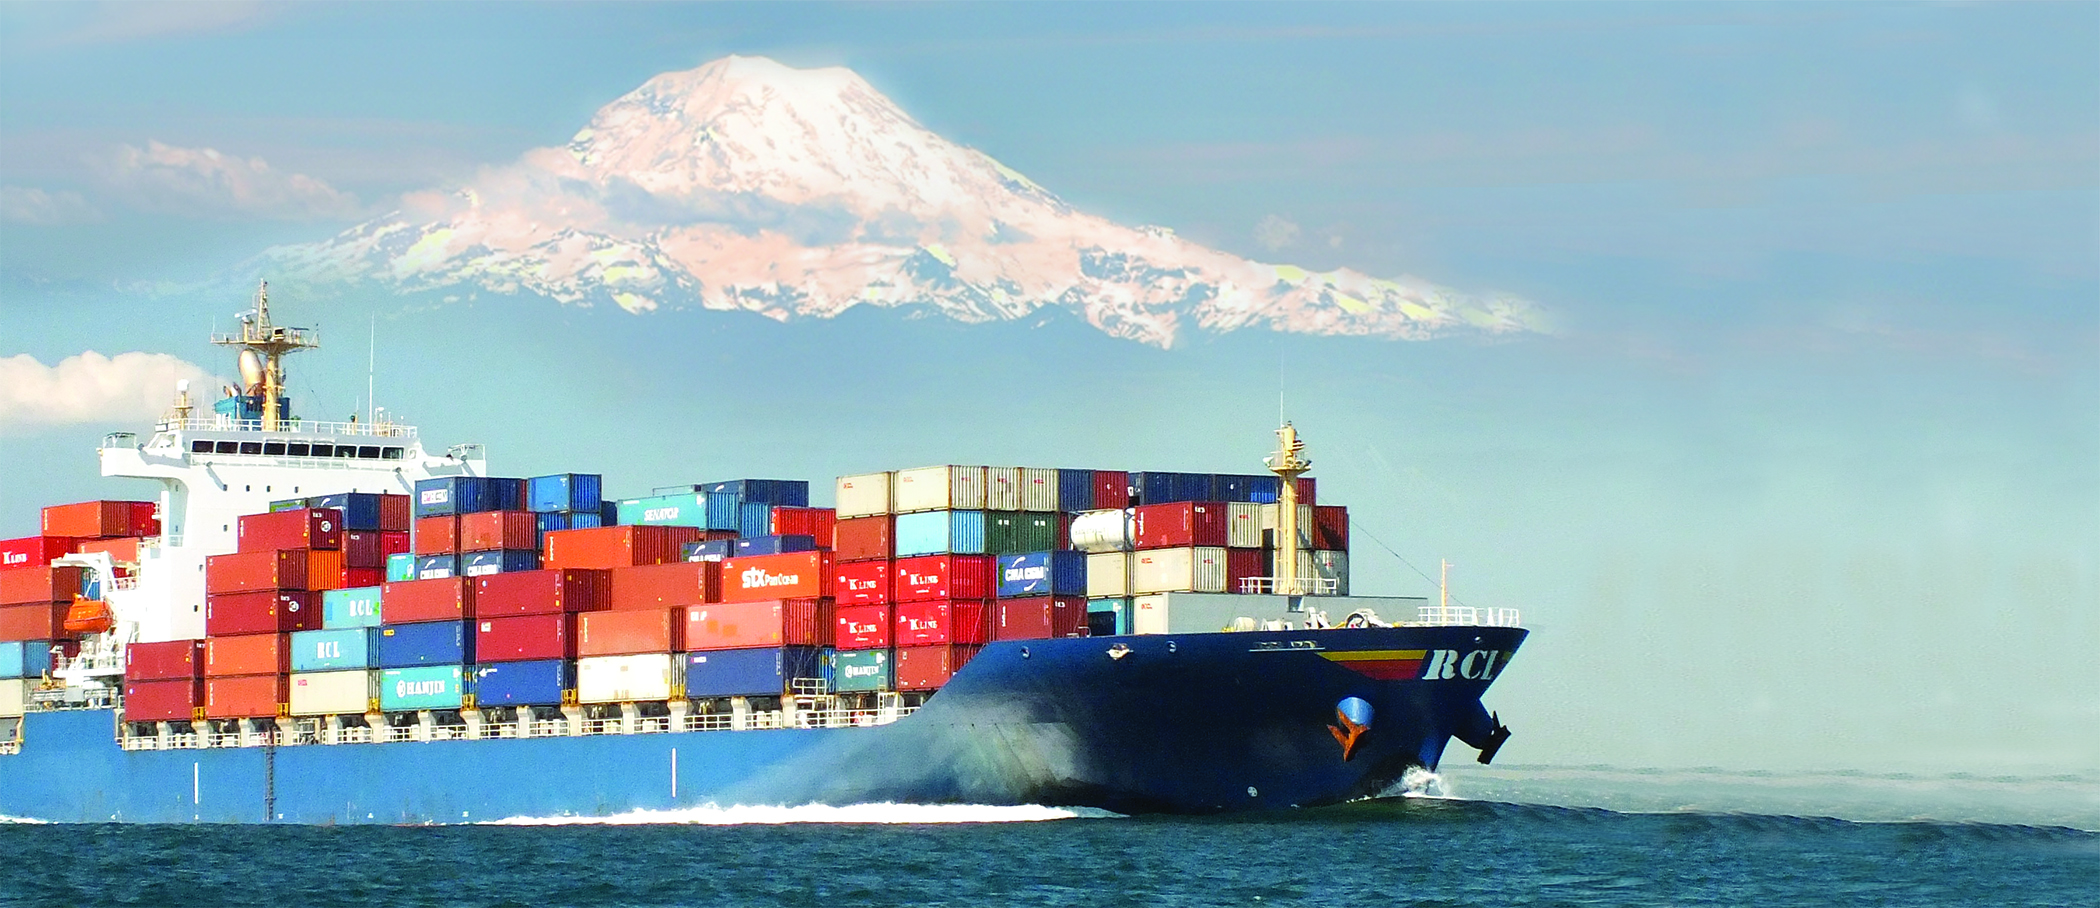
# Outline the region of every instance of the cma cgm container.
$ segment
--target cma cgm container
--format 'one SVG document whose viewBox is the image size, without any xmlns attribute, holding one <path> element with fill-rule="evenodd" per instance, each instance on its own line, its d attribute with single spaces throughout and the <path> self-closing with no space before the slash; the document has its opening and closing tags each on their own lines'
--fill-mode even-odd
<svg viewBox="0 0 2100 908">
<path fill-rule="evenodd" d="M 867 605 L 863 606 L 836 606 L 835 611 L 833 645 L 841 650 L 885 649 L 891 645 L 894 627 L 892 605 Z"/>
<path fill-rule="evenodd" d="M 557 659 L 475 665 L 472 682 L 478 707 L 519 706 L 555 706 L 562 702 L 564 691 L 574 687 L 574 672 L 570 661 Z"/>
<path fill-rule="evenodd" d="M 455 554 L 442 554 L 440 555 L 420 555 L 416 557 L 415 568 L 415 580 L 438 580 L 459 577 L 459 556 Z"/>
<path fill-rule="evenodd" d="M 687 655 L 685 665 L 686 696 L 694 698 L 749 696 L 778 696 L 794 690 L 793 683 L 798 680 L 814 680 L 826 691 L 830 690 L 832 674 L 829 652 L 821 648 L 793 646 L 787 647 L 697 652 Z"/>
<path fill-rule="evenodd" d="M 474 616 L 472 582 L 469 578 L 449 578 L 418 580 L 385 584 L 382 588 L 383 611 L 389 624 L 403 624 L 429 622 L 457 621 Z"/>
<path fill-rule="evenodd" d="M 576 643 L 573 655 L 584 657 L 682 651 L 687 611 L 678 607 L 646 610 L 602 611 L 576 615 Z"/>
<path fill-rule="evenodd" d="M 391 669 L 378 672 L 378 697 L 382 711 L 459 709 L 467 692 L 465 666 L 454 664 Z"/>
<path fill-rule="evenodd" d="M 608 591 L 605 598 L 606 607 L 615 610 L 652 610 L 693 605 L 719 600 L 721 562 L 675 562 L 666 564 L 615 568 L 608 571 Z"/>
<path fill-rule="evenodd" d="M 841 519 L 834 523 L 832 537 L 835 557 L 842 561 L 855 561 L 891 558 L 894 553 L 894 518 L 886 514 L 865 517 Z"/>
<path fill-rule="evenodd" d="M 939 644 L 981 644 L 986 641 L 989 630 L 988 612 L 983 600 L 949 600 L 934 602 L 918 602 L 899 604 L 894 607 L 893 646 L 900 647 Z"/>
<path fill-rule="evenodd" d="M 207 596 L 205 604 L 205 630 L 208 636 L 288 632 L 322 627 L 324 615 L 315 605 L 317 594 L 303 591 L 263 591 Z"/>
<path fill-rule="evenodd" d="M 739 602 L 784 599 L 820 598 L 829 595 L 833 584 L 831 574 L 831 553 L 822 551 L 732 558 L 721 561 L 720 600 L 724 602 Z"/>
<path fill-rule="evenodd" d="M 289 549 L 341 549 L 344 529 L 340 510 L 324 508 L 306 508 L 297 510 L 246 515 L 237 518 L 237 550 L 243 552 L 256 552 Z"/>
<path fill-rule="evenodd" d="M 154 536 L 160 534 L 160 523 L 156 516 L 157 504 L 149 501 L 90 501 L 77 503 L 44 507 L 41 512 L 41 534 L 47 537 L 77 537 L 82 538 Z"/>
<path fill-rule="evenodd" d="M 473 646 L 474 662 L 487 663 L 574 658 L 578 653 L 577 615 L 567 613 L 550 613 L 496 618 L 482 618 L 473 622 L 476 630 Z"/>
<path fill-rule="evenodd" d="M 205 701 L 202 676 L 157 680 L 143 680 L 127 678 L 124 684 L 124 719 L 131 722 L 189 721 Z"/>
<path fill-rule="evenodd" d="M 1187 547 L 1179 548 L 1143 550 L 1131 554 L 1130 592 L 1135 595 L 1173 591 L 1224 592 L 1226 587 L 1226 549 L 1219 547 Z"/>
<path fill-rule="evenodd" d="M 835 503 L 836 517 L 841 520 L 893 513 L 891 506 L 893 474 L 888 472 L 873 473 L 838 477 L 835 488 Z"/>
<path fill-rule="evenodd" d="M 904 602 L 955 599 L 989 599 L 995 589 L 992 579 L 992 557 L 983 555 L 936 555 L 895 561 L 893 577 L 892 602 Z"/>
<path fill-rule="evenodd" d="M 892 589 L 892 562 L 885 560 L 843 562 L 834 566 L 834 598 L 841 605 L 885 604 L 891 601 Z"/>
<path fill-rule="evenodd" d="M 602 477 L 597 474 L 558 474 L 527 479 L 525 509 L 536 512 L 597 511 L 601 505 Z"/>
<path fill-rule="evenodd" d="M 950 465 L 919 468 L 895 471 L 892 478 L 891 497 L 892 510 L 899 514 L 921 511 L 942 510 L 983 510 L 986 506 L 986 472 L 983 466 L 954 466 Z"/>
<path fill-rule="evenodd" d="M 293 672 L 329 672 L 355 669 L 361 671 L 370 667 L 369 629 L 361 627 L 338 629 L 324 629 L 298 632 L 290 635 L 290 659 L 289 670 Z"/>
<path fill-rule="evenodd" d="M 832 657 L 833 688 L 841 692 L 885 691 L 893 689 L 893 664 L 890 650 L 885 649 L 837 650 Z"/>
<path fill-rule="evenodd" d="M 951 553 L 958 554 L 978 554 L 986 552 L 986 512 L 979 510 L 937 510 L 896 515 L 893 545 L 898 557 Z"/>
<path fill-rule="evenodd" d="M 679 562 L 683 544 L 699 539 L 701 530 L 685 526 L 641 526 L 627 525 L 565 530 L 547 533 L 544 539 L 543 567 L 598 569 Z"/>
<path fill-rule="evenodd" d="M 133 643 L 125 647 L 125 679 L 132 681 L 142 681 L 201 678 L 204 657 L 204 640 L 185 639 L 165 641 Z"/>
<path fill-rule="evenodd" d="M 300 549 L 287 550 L 248 552 L 208 556 L 206 560 L 206 592 L 213 594 L 246 592 L 262 590 L 307 590 L 308 551 Z"/>
<path fill-rule="evenodd" d="M 370 640 L 372 666 L 376 668 L 397 668 L 464 663 L 472 660 L 473 635 L 468 632 L 468 623 L 457 621 L 384 626 L 372 632 Z"/>
<path fill-rule="evenodd" d="M 333 629 L 374 627 L 381 623 L 383 614 L 381 585 L 324 591 L 321 595 L 322 611 L 322 627 Z"/>
<path fill-rule="evenodd" d="M 595 657 L 578 660 L 576 664 L 578 700 L 584 703 L 603 703 L 668 700 L 675 686 L 682 682 L 683 657 L 668 653 Z"/>
<path fill-rule="evenodd" d="M 832 643 L 832 607 L 825 599 L 799 599 L 717 604 L 689 607 L 684 612 L 683 646 L 692 650 L 762 647 L 793 645 L 824 646 Z"/>
<path fill-rule="evenodd" d="M 682 561 L 720 561 L 734 555 L 735 539 L 726 538 L 714 540 L 705 540 L 687 543 L 682 549 Z"/>
<path fill-rule="evenodd" d="M 1041 551 L 1022 554 L 995 556 L 996 594 L 1000 597 L 1014 597 L 1038 595 L 1081 595 L 1087 592 L 1088 555 L 1073 551 Z"/>
<path fill-rule="evenodd" d="M 605 608 L 610 585 L 609 572 L 600 570 L 535 570 L 479 576 L 471 580 L 477 617 L 500 617 L 514 615 L 593 611 Z"/>
<path fill-rule="evenodd" d="M 360 669 L 298 673 L 291 674 L 288 679 L 289 713 L 295 716 L 352 715 L 365 713 L 376 694 L 374 673 Z"/>
<path fill-rule="evenodd" d="M 249 718 L 270 718 L 278 715 L 279 704 L 286 702 L 286 678 L 281 673 L 230 677 L 207 677 L 204 681 L 204 706 L 206 718 L 218 719 Z"/>
<path fill-rule="evenodd" d="M 905 691 L 937 689 L 945 684 L 979 649 L 975 646 L 947 645 L 900 647 L 895 651 L 894 672 L 895 689 Z"/>
</svg>

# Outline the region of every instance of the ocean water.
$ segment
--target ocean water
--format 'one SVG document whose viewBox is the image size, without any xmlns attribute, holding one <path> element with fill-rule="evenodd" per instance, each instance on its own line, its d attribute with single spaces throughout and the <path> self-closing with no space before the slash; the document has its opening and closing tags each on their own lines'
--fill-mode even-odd
<svg viewBox="0 0 2100 908">
<path fill-rule="evenodd" d="M 428 827 L 223 827 L 0 824 L 0 905 L 294 906 L 1019 905 L 1086 906 L 1782 906 L 2100 906 L 2100 833 L 2057 827 L 1919 821 L 1862 823 L 1836 819 L 1682 811 L 1647 813 L 1415 796 L 1269 815 L 1203 818 L 1125 817 L 1040 807 L 727 808 L 635 815 L 594 823 L 523 818 L 505 824 Z"/>
</svg>

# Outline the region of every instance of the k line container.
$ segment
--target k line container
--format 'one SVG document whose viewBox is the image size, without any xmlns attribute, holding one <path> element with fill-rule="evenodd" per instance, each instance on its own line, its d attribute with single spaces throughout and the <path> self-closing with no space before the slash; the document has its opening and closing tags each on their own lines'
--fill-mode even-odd
<svg viewBox="0 0 2100 908">
<path fill-rule="evenodd" d="M 989 615 L 983 600 L 946 600 L 948 601 L 903 603 L 894 607 L 893 646 L 900 647 L 942 644 L 983 644 L 989 636 Z"/>
<path fill-rule="evenodd" d="M 374 673 L 361 669 L 296 673 L 290 675 L 288 685 L 290 715 L 298 716 L 353 715 L 364 714 L 377 693 L 374 686 Z"/>
<path fill-rule="evenodd" d="M 125 647 L 125 679 L 132 681 L 190 679 L 202 677 L 204 640 L 171 640 L 152 642 L 132 643 Z"/>
<path fill-rule="evenodd" d="M 458 709 L 462 706 L 467 689 L 465 665 L 453 664 L 390 669 L 378 672 L 378 696 L 382 711 Z"/>
<path fill-rule="evenodd" d="M 1186 547 L 1180 548 L 1143 550 L 1131 554 L 1131 592 L 1136 595 L 1175 591 L 1224 592 L 1226 583 L 1226 550 L 1221 547 Z"/>
<path fill-rule="evenodd" d="M 41 514 L 42 535 L 49 537 L 137 537 L 158 535 L 161 529 L 156 514 L 156 503 L 148 501 L 118 501 L 104 500 L 43 507 Z"/>
<path fill-rule="evenodd" d="M 323 618 L 322 627 L 330 629 L 363 628 L 378 626 L 383 621 L 382 594 L 383 586 L 371 586 L 325 591 L 321 597 Z"/>
<path fill-rule="evenodd" d="M 1038 595 L 1085 595 L 1088 590 L 1088 555 L 1073 551 L 1042 551 L 1022 554 L 995 556 L 996 595 L 1000 597 L 1020 597 Z"/>
<path fill-rule="evenodd" d="M 842 561 L 856 561 L 894 557 L 894 518 L 888 514 L 872 516 L 838 520 L 834 525 L 832 538 L 835 556 Z"/>
<path fill-rule="evenodd" d="M 29 603 L 0 606 L 0 641 L 21 641 L 51 639 L 66 639 L 75 636 L 62 627 L 70 605 L 59 603 Z"/>
<path fill-rule="evenodd" d="M 937 554 L 980 554 L 986 551 L 986 512 L 970 510 L 937 510 L 900 514 L 895 517 L 894 544 L 898 558 Z"/>
<path fill-rule="evenodd" d="M 558 474 L 527 479 L 526 509 L 536 512 L 596 511 L 601 505 L 602 476 L 596 474 Z"/>
<path fill-rule="evenodd" d="M 124 684 L 124 719 L 131 722 L 190 721 L 194 715 L 194 711 L 205 703 L 202 677 L 161 680 L 139 680 L 127 678 Z"/>
<path fill-rule="evenodd" d="M 754 602 L 711 604 L 686 608 L 684 612 L 683 647 L 698 650 L 797 645 L 820 646 L 832 645 L 832 607 L 828 601 L 814 598 Z"/>
<path fill-rule="evenodd" d="M 1085 575 L 1086 583 L 1085 594 L 1090 597 L 1120 597 L 1129 595 L 1129 582 L 1130 554 L 1126 552 L 1101 552 L 1087 555 Z"/>
<path fill-rule="evenodd" d="M 733 558 L 721 562 L 720 579 L 720 599 L 724 602 L 761 601 L 779 599 L 819 598 L 828 595 L 832 590 L 831 553 L 820 551 Z"/>
<path fill-rule="evenodd" d="M 493 618 L 480 618 L 473 622 L 476 630 L 472 658 L 478 663 L 489 663 L 574 658 L 578 653 L 577 615 L 565 613 L 553 613 Z"/>
<path fill-rule="evenodd" d="M 454 578 L 420 580 L 385 584 L 382 588 L 382 608 L 388 624 L 457 621 L 474 616 L 472 581 L 466 578 Z"/>
<path fill-rule="evenodd" d="M 84 569 L 77 567 L 64 567 L 36 566 L 0 571 L 0 605 L 13 605 L 30 603 L 71 602 L 76 594 L 81 594 L 86 576 Z"/>
<path fill-rule="evenodd" d="M 734 556 L 778 554 L 812 551 L 817 549 L 815 537 L 807 535 L 766 535 L 762 536 L 740 538 L 734 541 Z"/>
<path fill-rule="evenodd" d="M 792 692 L 791 683 L 804 679 L 818 681 L 824 691 L 830 690 L 832 674 L 830 652 L 814 647 L 780 647 L 776 648 L 709 651 L 689 653 L 685 662 L 686 695 L 694 699 L 745 696 L 778 696 Z"/>
<path fill-rule="evenodd" d="M 653 610 L 702 604 L 719 599 L 722 569 L 719 562 L 675 562 L 667 564 L 617 568 L 608 571 L 608 592 L 605 600 L 607 608 L 618 610 Z"/>
<path fill-rule="evenodd" d="M 835 612 L 833 644 L 840 650 L 864 650 L 890 647 L 894 632 L 894 616 L 892 606 L 886 605 L 865 606 L 836 606 Z"/>
<path fill-rule="evenodd" d="M 244 515 L 237 518 L 236 538 L 238 551 L 253 552 L 289 549 L 340 549 L 344 528 L 341 510 L 329 508 L 306 508 L 301 510 Z"/>
<path fill-rule="evenodd" d="M 895 471 L 892 482 L 892 510 L 900 514 L 918 511 L 941 510 L 984 510 L 986 505 L 986 476 L 984 467 L 947 465 Z"/>
<path fill-rule="evenodd" d="M 996 617 L 991 626 L 992 639 L 999 640 L 1039 639 L 1072 636 L 1085 626 L 1087 607 L 1084 597 L 1058 597 L 1044 596 L 1018 599 L 1001 599 L 996 604 Z"/>
<path fill-rule="evenodd" d="M 577 633 L 575 656 L 589 657 L 682 651 L 684 647 L 685 609 L 679 608 L 591 612 L 576 615 Z"/>
<path fill-rule="evenodd" d="M 682 682 L 683 658 L 669 653 L 584 658 L 577 661 L 577 689 L 580 703 L 603 703 L 669 700 L 675 686 Z"/>
<path fill-rule="evenodd" d="M 515 615 L 594 611 L 606 608 L 610 585 L 609 572 L 594 570 L 535 570 L 476 577 L 472 580 L 477 617 L 502 617 Z"/>
<path fill-rule="evenodd" d="M 0 570 L 28 567 L 40 567 L 48 565 L 51 560 L 74 551 L 80 540 L 72 537 L 34 536 L 4 540 L 0 540 Z"/>
<path fill-rule="evenodd" d="M 371 667 L 368 628 L 359 627 L 342 629 L 324 629 L 291 633 L 289 640 L 291 653 L 289 668 L 291 672 L 329 672 L 355 669 L 361 671 Z"/>
<path fill-rule="evenodd" d="M 562 702 L 563 692 L 574 687 L 573 663 L 566 660 L 541 660 L 477 665 L 473 670 L 473 686 L 478 706 L 484 708 L 503 706 L 555 706 Z"/>
<path fill-rule="evenodd" d="M 239 553 L 209 556 L 206 560 L 206 592 L 215 594 L 246 592 L 262 590 L 307 590 L 307 573 L 308 551 L 299 549 L 288 550 Z"/>
<path fill-rule="evenodd" d="M 10 641 L 0 642 L 0 679 L 27 678 L 37 678 L 50 669 L 52 662 L 49 640 L 45 640 L 31 641 Z"/>
<path fill-rule="evenodd" d="M 683 544 L 700 539 L 700 529 L 684 526 L 633 526 L 629 525 L 547 532 L 544 541 L 543 567 L 599 569 L 679 562 Z"/>
<path fill-rule="evenodd" d="M 1133 547 L 1134 531 L 1134 512 L 1129 509 L 1108 509 L 1083 512 L 1072 516 L 1069 533 L 1071 548 L 1089 553 L 1129 551 Z"/>
<path fill-rule="evenodd" d="M 418 555 L 415 564 L 415 580 L 436 580 L 460 577 L 460 557 L 456 554 L 443 554 L 441 555 Z"/>
<path fill-rule="evenodd" d="M 457 621 L 383 626 L 373 631 L 370 640 L 372 663 L 375 668 L 393 668 L 464 663 L 472 660 L 472 635 L 468 631 L 469 623 Z"/>
<path fill-rule="evenodd" d="M 234 718 L 269 718 L 278 715 L 278 706 L 286 701 L 286 678 L 282 673 L 232 677 L 208 677 L 203 681 L 205 714 L 209 718 L 223 719 Z"/>
<path fill-rule="evenodd" d="M 985 467 L 986 509 L 997 511 L 1016 511 L 1020 509 L 1020 467 Z"/>
<path fill-rule="evenodd" d="M 892 562 L 885 560 L 845 562 L 834 565 L 834 598 L 841 605 L 885 604 L 891 601 L 892 587 Z"/>
<path fill-rule="evenodd" d="M 505 510 L 472 513 L 459 516 L 458 550 L 467 552 L 499 550 L 537 551 L 540 547 L 538 517 L 534 512 Z"/>
<path fill-rule="evenodd" d="M 892 601 L 896 603 L 952 599 L 989 599 L 995 588 L 992 576 L 992 557 L 984 555 L 934 555 L 900 560 L 894 563 L 893 574 Z"/>
<path fill-rule="evenodd" d="M 210 637 L 206 639 L 204 673 L 206 678 L 281 673 L 290 668 L 290 648 L 287 634 L 268 633 Z"/>
<path fill-rule="evenodd" d="M 206 596 L 205 608 L 205 631 L 210 636 L 287 632 L 321 627 L 325 616 L 315 605 L 318 595 L 307 591 L 264 591 Z"/>
<path fill-rule="evenodd" d="M 1133 541 L 1139 550 L 1195 546 L 1223 547 L 1227 540 L 1227 506 L 1222 502 L 1175 502 L 1166 504 L 1142 505 L 1133 509 Z"/>
<path fill-rule="evenodd" d="M 840 520 L 891 513 L 893 474 L 886 472 L 873 473 L 838 477 L 835 489 L 836 515 Z"/>
<path fill-rule="evenodd" d="M 929 646 L 897 647 L 894 664 L 896 690 L 934 690 L 946 684 L 979 649 L 975 646 L 951 645 L 935 645 Z"/>
<path fill-rule="evenodd" d="M 411 551 L 419 555 L 428 555 L 456 553 L 459 549 L 459 528 L 460 518 L 456 515 L 443 515 L 416 519 L 414 524 Z"/>
<path fill-rule="evenodd" d="M 890 650 L 885 649 L 839 650 L 832 655 L 833 687 L 840 692 L 884 691 L 893 689 L 893 662 Z"/>
</svg>

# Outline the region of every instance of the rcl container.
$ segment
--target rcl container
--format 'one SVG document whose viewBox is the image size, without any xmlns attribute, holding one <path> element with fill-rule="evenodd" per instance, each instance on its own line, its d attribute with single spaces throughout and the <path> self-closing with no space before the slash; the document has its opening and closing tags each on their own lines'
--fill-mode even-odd
<svg viewBox="0 0 2100 908">
<path fill-rule="evenodd" d="M 841 562 L 834 566 L 834 599 L 841 605 L 885 604 L 891 601 L 892 589 L 892 562 L 885 560 Z"/>
<path fill-rule="evenodd" d="M 700 538 L 701 532 L 698 528 L 681 526 L 612 526 L 556 531 L 545 534 L 542 566 L 546 568 L 574 568 L 597 569 L 671 563 L 680 561 L 682 545 Z"/>
<path fill-rule="evenodd" d="M 818 646 L 831 645 L 833 608 L 829 600 L 809 599 L 712 604 L 685 608 L 683 642 L 685 648 L 695 650 L 795 645 Z"/>
<path fill-rule="evenodd" d="M 256 552 L 291 549 L 341 549 L 344 531 L 342 511 L 330 508 L 306 508 L 297 510 L 244 515 L 237 518 L 237 551 Z"/>
<path fill-rule="evenodd" d="M 576 615 L 565 613 L 475 619 L 474 660 L 478 663 L 488 663 L 573 658 L 579 653 Z"/>
<path fill-rule="evenodd" d="M 451 621 L 430 623 L 383 626 L 371 632 L 370 642 L 372 663 L 375 668 L 394 668 L 461 663 L 471 661 L 473 636 L 467 622 Z"/>
<path fill-rule="evenodd" d="M 723 562 L 675 562 L 667 564 L 614 568 L 607 572 L 608 580 L 607 608 L 618 610 L 653 610 L 694 605 L 718 600 Z"/>
<path fill-rule="evenodd" d="M 578 699 L 584 703 L 603 703 L 668 700 L 675 686 L 681 683 L 684 658 L 668 653 L 593 657 L 576 660 Z"/>
<path fill-rule="evenodd" d="M 157 504 L 149 501 L 90 501 L 42 508 L 42 535 L 49 537 L 135 537 L 154 536 L 160 534 L 160 523 L 155 515 Z"/>
<path fill-rule="evenodd" d="M 895 688 L 902 691 L 933 690 L 943 686 L 978 650 L 978 646 L 946 645 L 897 647 L 895 659 Z"/>
<path fill-rule="evenodd" d="M 289 670 L 293 672 L 324 672 L 368 669 L 370 665 L 369 628 L 346 628 L 303 631 L 289 635 L 290 662 Z"/>
<path fill-rule="evenodd" d="M 308 551 L 300 549 L 239 553 L 208 556 L 206 560 L 206 592 L 213 594 L 234 593 L 264 590 L 307 590 Z"/>
<path fill-rule="evenodd" d="M 839 520 L 891 513 L 891 492 L 893 484 L 893 474 L 886 472 L 838 477 L 835 488 L 836 515 Z"/>
<path fill-rule="evenodd" d="M 725 602 L 741 602 L 786 599 L 815 599 L 828 595 L 832 591 L 831 552 L 813 551 L 785 554 L 732 558 L 720 562 L 720 601 Z"/>
<path fill-rule="evenodd" d="M 891 488 L 891 509 L 898 514 L 920 511 L 941 510 L 983 510 L 986 506 L 986 472 L 983 466 L 958 466 L 948 465 L 901 470 L 894 472 Z"/>
<path fill-rule="evenodd" d="M 53 559 L 73 552 L 81 540 L 73 537 L 31 536 L 0 541 L 0 570 L 47 566 Z"/>
<path fill-rule="evenodd" d="M 76 636 L 63 628 L 70 603 L 29 603 L 0 606 L 0 641 L 20 641 L 61 639 Z"/>
<path fill-rule="evenodd" d="M 1055 638 L 1075 635 L 1085 624 L 1087 609 L 1084 597 L 1044 597 L 999 600 L 996 604 L 997 615 L 992 628 L 993 640 L 1010 640 Z"/>
<path fill-rule="evenodd" d="M 460 518 L 457 514 L 418 518 L 415 522 L 412 537 L 412 552 L 418 555 L 450 554 L 459 551 L 459 536 Z"/>
<path fill-rule="evenodd" d="M 131 722 L 188 721 L 194 717 L 196 709 L 204 704 L 204 688 L 201 676 L 160 680 L 138 680 L 127 678 L 124 684 L 124 720 Z"/>
<path fill-rule="evenodd" d="M 82 590 L 85 571 L 78 567 L 47 567 L 24 567 L 0 572 L 0 605 L 13 605 L 33 603 L 71 602 Z"/>
<path fill-rule="evenodd" d="M 681 607 L 644 610 L 607 611 L 584 613 L 577 616 L 577 642 L 574 655 L 587 657 L 681 651 L 685 648 L 683 642 L 687 611 Z"/>
<path fill-rule="evenodd" d="M 323 619 L 321 627 L 329 629 L 365 628 L 377 626 L 382 622 L 382 586 L 369 586 L 326 591 L 321 597 Z"/>
<path fill-rule="evenodd" d="M 1131 554 L 1130 593 L 1136 595 L 1175 591 L 1208 592 L 1226 592 L 1226 549 L 1219 547 L 1185 547 L 1178 548 L 1142 550 Z"/>
<path fill-rule="evenodd" d="M 382 607 L 388 624 L 400 624 L 443 621 L 455 622 L 474 616 L 472 583 L 468 578 L 451 578 L 410 581 L 384 584 L 382 588 Z"/>
<path fill-rule="evenodd" d="M 1128 509 L 1113 509 L 1088 511 L 1073 515 L 1069 532 L 1071 548 L 1088 553 L 1117 552 L 1131 550 L 1134 536 L 1134 513 Z"/>
<path fill-rule="evenodd" d="M 870 605 L 866 606 L 836 606 L 835 612 L 833 645 L 842 650 L 882 649 L 890 646 L 894 630 L 892 605 Z"/>
<path fill-rule="evenodd" d="M 497 550 L 521 550 L 538 551 L 540 544 L 537 514 L 527 511 L 488 511 L 461 515 L 458 524 L 458 550 L 465 552 Z"/>
<path fill-rule="evenodd" d="M 1039 595 L 1085 595 L 1088 591 L 1088 555 L 1072 551 L 1042 551 L 1023 554 L 995 556 L 996 595 L 1005 598 Z"/>
<path fill-rule="evenodd" d="M 320 628 L 326 616 L 316 606 L 317 594 L 301 591 L 264 591 L 206 596 L 204 625 L 207 636 L 286 632 Z"/>
<path fill-rule="evenodd" d="M 289 677 L 288 690 L 289 713 L 295 716 L 351 715 L 364 713 L 375 697 L 374 674 L 363 669 L 319 672 L 295 673 Z"/>
<path fill-rule="evenodd" d="M 561 704 L 564 690 L 572 689 L 574 682 L 573 662 L 558 659 L 476 665 L 472 672 L 472 683 L 478 707 L 486 708 L 504 706 L 552 706 Z"/>
<path fill-rule="evenodd" d="M 779 696 L 797 689 L 792 685 L 799 680 L 816 681 L 820 693 L 831 690 L 831 663 L 829 651 L 814 647 L 779 647 L 773 648 L 693 652 L 685 659 L 685 685 L 688 698 L 705 698 L 747 696 Z"/>
<path fill-rule="evenodd" d="M 842 561 L 855 561 L 892 558 L 894 554 L 894 518 L 889 515 L 872 516 L 838 520 L 834 525 L 832 537 L 835 557 Z"/>
<path fill-rule="evenodd" d="M 287 634 L 268 633 L 210 637 L 206 639 L 204 674 L 206 678 L 282 673 L 290 669 L 290 651 Z"/>
<path fill-rule="evenodd" d="M 595 611 L 606 608 L 610 586 L 609 571 L 572 570 L 538 570 L 480 576 L 471 579 L 476 615 L 483 618 L 519 615 Z"/>
<path fill-rule="evenodd" d="M 842 692 L 884 691 L 893 688 L 893 661 L 889 648 L 857 650 L 839 650 L 832 656 L 833 685 L 836 690 Z"/>
<path fill-rule="evenodd" d="M 897 603 L 954 599 L 989 599 L 994 590 L 992 579 L 992 557 L 983 555 L 936 555 L 898 560 L 893 569 L 892 601 Z"/>
<path fill-rule="evenodd" d="M 1225 546 L 1227 539 L 1227 506 L 1218 502 L 1177 502 L 1165 504 L 1142 505 L 1133 509 L 1134 545 L 1139 550 L 1193 546 Z"/>
<path fill-rule="evenodd" d="M 895 517 L 894 546 L 898 557 L 951 553 L 958 554 L 980 554 L 986 552 L 987 514 L 980 510 L 938 510 L 899 514 Z"/>
<path fill-rule="evenodd" d="M 983 644 L 989 633 L 988 614 L 983 600 L 948 600 L 933 602 L 916 602 L 900 604 L 894 607 L 893 645 L 899 647 L 939 644 Z"/>
<path fill-rule="evenodd" d="M 382 711 L 454 709 L 462 707 L 466 690 L 465 665 L 454 664 L 391 669 L 378 672 L 378 697 Z"/>
<path fill-rule="evenodd" d="M 286 698 L 286 678 L 281 673 L 231 677 L 207 677 L 204 681 L 204 707 L 206 717 L 216 719 L 276 717 L 280 703 L 284 703 Z"/>
<path fill-rule="evenodd" d="M 202 678 L 204 640 L 189 639 L 128 644 L 125 648 L 125 677 L 127 681 L 145 681 Z"/>
</svg>

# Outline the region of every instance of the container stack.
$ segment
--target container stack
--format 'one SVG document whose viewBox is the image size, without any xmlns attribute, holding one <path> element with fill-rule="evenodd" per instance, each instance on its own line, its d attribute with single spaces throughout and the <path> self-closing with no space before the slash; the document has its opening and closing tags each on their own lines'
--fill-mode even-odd
<svg viewBox="0 0 2100 908">
<path fill-rule="evenodd" d="M 344 587 L 346 580 L 344 508 L 307 506 L 303 500 L 298 507 L 242 516 L 236 522 L 236 552 L 206 558 L 205 638 L 203 642 L 203 715 L 211 719 L 275 718 L 287 700 L 291 633 L 322 626 L 321 592 Z"/>
</svg>

